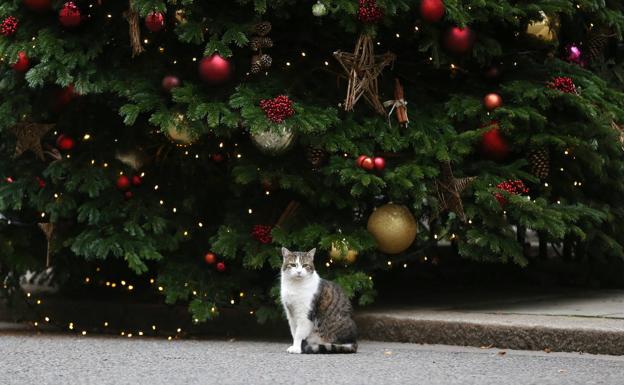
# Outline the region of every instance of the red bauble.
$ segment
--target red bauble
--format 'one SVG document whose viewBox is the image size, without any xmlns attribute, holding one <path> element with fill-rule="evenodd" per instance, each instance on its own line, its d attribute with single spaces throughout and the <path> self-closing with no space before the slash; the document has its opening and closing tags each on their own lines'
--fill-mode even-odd
<svg viewBox="0 0 624 385">
<path fill-rule="evenodd" d="M 133 195 L 132 191 L 125 191 L 124 194 L 124 198 L 127 200 L 131 199 L 133 196 Z"/>
<path fill-rule="evenodd" d="M 218 262 L 216 265 L 216 270 L 220 272 L 224 272 L 226 270 L 226 266 L 225 266 L 224 262 Z"/>
<path fill-rule="evenodd" d="M 120 190 L 124 191 L 129 189 L 131 184 L 130 179 L 125 175 L 120 175 L 117 180 L 116 183 L 116 187 Z"/>
<path fill-rule="evenodd" d="M 433 23 L 437 22 L 441 20 L 445 13 L 445 6 L 442 0 L 422 0 L 420 6 L 420 12 L 423 19 L 428 22 Z"/>
<path fill-rule="evenodd" d="M 510 151 L 508 143 L 504 136 L 503 136 L 497 123 L 493 123 L 493 128 L 483 134 L 482 138 L 481 149 L 484 155 L 485 156 L 491 159 L 498 160 L 503 160 L 508 156 Z"/>
<path fill-rule="evenodd" d="M 205 57 L 199 62 L 198 69 L 199 75 L 202 80 L 213 85 L 221 84 L 227 81 L 231 74 L 232 70 L 230 61 L 215 53 L 211 56 Z"/>
<path fill-rule="evenodd" d="M 56 98 L 54 102 L 54 109 L 58 111 L 63 107 L 70 103 L 74 97 L 78 96 L 78 93 L 76 93 L 73 84 L 69 84 L 69 85 L 59 90 L 56 94 Z"/>
<path fill-rule="evenodd" d="M 46 183 L 45 180 L 44 180 L 38 176 L 37 175 L 36 179 L 38 183 L 39 188 L 43 189 L 44 188 L 46 187 Z"/>
<path fill-rule="evenodd" d="M 74 139 L 67 135 L 63 134 L 62 134 L 57 137 L 56 143 L 57 147 L 57 148 L 63 151 L 69 151 L 73 149 L 75 145 L 75 143 Z"/>
<path fill-rule="evenodd" d="M 161 83 L 164 90 L 169 91 L 170 91 L 174 88 L 178 87 L 181 83 L 180 79 L 177 76 L 169 75 L 163 78 Z"/>
<path fill-rule="evenodd" d="M 164 28 L 165 24 L 165 20 L 164 15 L 160 12 L 150 12 L 145 19 L 145 25 L 148 30 L 152 32 L 158 32 Z"/>
<path fill-rule="evenodd" d="M 214 162 L 218 163 L 221 163 L 225 158 L 223 154 L 221 153 L 213 153 L 215 154 L 211 154 L 211 158 Z"/>
<path fill-rule="evenodd" d="M 207 264 L 214 264 L 216 261 L 216 256 L 214 253 L 210 252 L 209 252 L 205 254 L 204 259 Z"/>
<path fill-rule="evenodd" d="M 502 98 L 499 94 L 495 93 L 489 93 L 484 97 L 483 102 L 485 107 L 490 111 L 492 111 L 502 106 Z"/>
<path fill-rule="evenodd" d="M 131 181 L 132 185 L 136 187 L 140 186 L 142 184 L 142 180 L 141 176 L 137 175 L 133 175 L 135 176 L 132 176 Z"/>
<path fill-rule="evenodd" d="M 373 160 L 375 170 L 381 171 L 384 170 L 385 166 L 385 159 L 381 157 L 376 157 Z"/>
<path fill-rule="evenodd" d="M 24 72 L 28 70 L 30 65 L 28 56 L 27 55 L 24 51 L 19 51 L 18 54 L 18 58 L 17 60 L 12 66 L 13 69 L 18 72 Z"/>
<path fill-rule="evenodd" d="M 358 167 L 362 167 L 362 164 L 363 160 L 367 158 L 367 156 L 365 155 L 360 155 L 356 160 L 356 164 Z"/>
<path fill-rule="evenodd" d="M 473 31 L 467 26 L 465 28 L 455 27 L 450 28 L 447 32 L 444 39 L 444 44 L 447 50 L 455 54 L 461 55 L 469 53 L 471 51 L 474 44 L 475 38 Z"/>
<path fill-rule="evenodd" d="M 374 162 L 372 158 L 370 157 L 366 157 L 362 160 L 361 164 L 361 168 L 362 168 L 365 170 L 370 171 L 374 169 Z"/>
<path fill-rule="evenodd" d="M 51 9 L 51 1 L 49 0 L 23 0 L 24 5 L 30 9 L 34 11 L 40 12 L 45 11 Z"/>
<path fill-rule="evenodd" d="M 80 11 L 74 2 L 70 1 L 65 3 L 59 12 L 59 21 L 64 27 L 69 28 L 77 27 L 81 22 L 82 19 Z"/>
</svg>

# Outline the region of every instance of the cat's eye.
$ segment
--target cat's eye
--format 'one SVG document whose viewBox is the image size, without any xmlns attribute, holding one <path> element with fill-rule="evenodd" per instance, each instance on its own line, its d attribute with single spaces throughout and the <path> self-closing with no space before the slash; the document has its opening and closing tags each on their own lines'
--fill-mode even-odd
<svg viewBox="0 0 624 385">
<path fill-rule="evenodd" d="M 290 263 L 286 266 L 293 268 L 297 266 L 295 263 Z"/>
<path fill-rule="evenodd" d="M 306 268 L 311 268 L 311 265 L 309 264 L 304 264 L 303 267 Z"/>
</svg>

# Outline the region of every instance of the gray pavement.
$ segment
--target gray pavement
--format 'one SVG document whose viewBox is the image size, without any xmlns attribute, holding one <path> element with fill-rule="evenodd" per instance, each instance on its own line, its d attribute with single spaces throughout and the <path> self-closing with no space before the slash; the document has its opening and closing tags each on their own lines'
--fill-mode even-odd
<svg viewBox="0 0 624 385">
<path fill-rule="evenodd" d="M 425 384 L 429 385 L 444 384 L 512 385 L 535 384 L 605 384 L 622 385 L 624 381 L 624 357 L 605 356 L 574 353 L 553 353 L 471 348 L 434 345 L 424 345 L 361 341 L 358 355 L 291 355 L 286 353 L 287 342 L 269 342 L 194 340 L 131 339 L 118 337 L 103 337 L 56 335 L 2 334 L 0 338 L 0 383 L 4 385 L 63 385 L 86 384 L 145 385 L 240 384 L 290 384 L 338 385 L 347 384 Z"/>
</svg>

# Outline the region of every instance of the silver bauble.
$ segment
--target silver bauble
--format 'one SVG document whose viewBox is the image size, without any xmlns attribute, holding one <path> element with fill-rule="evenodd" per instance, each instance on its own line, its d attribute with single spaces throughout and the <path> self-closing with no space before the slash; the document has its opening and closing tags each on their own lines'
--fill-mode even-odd
<svg viewBox="0 0 624 385">
<path fill-rule="evenodd" d="M 263 131 L 252 131 L 251 135 L 251 139 L 254 145 L 262 152 L 269 155 L 279 155 L 287 151 L 291 147 L 294 142 L 295 136 L 294 132 L 289 128 L 283 125 L 274 129 Z"/>
</svg>

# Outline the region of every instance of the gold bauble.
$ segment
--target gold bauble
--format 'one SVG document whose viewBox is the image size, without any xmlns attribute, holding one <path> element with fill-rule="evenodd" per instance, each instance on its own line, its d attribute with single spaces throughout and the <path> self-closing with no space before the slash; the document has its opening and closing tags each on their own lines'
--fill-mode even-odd
<svg viewBox="0 0 624 385">
<path fill-rule="evenodd" d="M 291 129 L 283 125 L 282 125 L 274 129 L 263 131 L 255 131 L 251 133 L 251 139 L 255 146 L 262 152 L 269 155 L 279 155 L 287 151 L 291 147 L 294 142 L 295 134 Z"/>
<path fill-rule="evenodd" d="M 166 133 L 171 140 L 181 145 L 189 145 L 193 143 L 196 139 L 196 135 L 190 130 L 188 123 L 184 115 L 180 113 L 176 115 L 174 119 L 174 123 L 167 127 Z"/>
<path fill-rule="evenodd" d="M 368 220 L 367 229 L 373 236 L 377 243 L 377 248 L 381 251 L 388 254 L 397 254 L 403 252 L 412 244 L 416 237 L 417 231 L 417 222 L 407 207 L 390 203 L 377 208 L 372 214 Z"/>
<path fill-rule="evenodd" d="M 358 255 L 358 251 L 351 249 L 346 241 L 340 242 L 332 242 L 331 249 L 329 254 L 332 259 L 339 261 L 344 259 L 348 264 L 354 263 Z"/>
<path fill-rule="evenodd" d="M 559 21 L 557 17 L 551 17 L 547 15 L 542 11 L 540 11 L 540 15 L 542 19 L 537 21 L 531 22 L 527 27 L 526 33 L 531 36 L 543 41 L 550 43 L 556 40 L 559 27 Z"/>
</svg>

